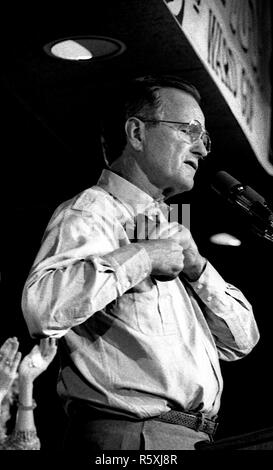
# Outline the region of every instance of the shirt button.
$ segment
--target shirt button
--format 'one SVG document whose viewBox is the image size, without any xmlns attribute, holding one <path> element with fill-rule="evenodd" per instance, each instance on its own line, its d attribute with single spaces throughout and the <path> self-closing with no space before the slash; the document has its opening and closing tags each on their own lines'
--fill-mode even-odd
<svg viewBox="0 0 273 470">
<path fill-rule="evenodd" d="M 202 286 L 201 284 L 198 284 L 196 288 L 199 290 L 203 287 Z"/>
<path fill-rule="evenodd" d="M 208 303 L 209 302 L 212 300 L 212 296 L 208 296 L 207 299 Z"/>
</svg>

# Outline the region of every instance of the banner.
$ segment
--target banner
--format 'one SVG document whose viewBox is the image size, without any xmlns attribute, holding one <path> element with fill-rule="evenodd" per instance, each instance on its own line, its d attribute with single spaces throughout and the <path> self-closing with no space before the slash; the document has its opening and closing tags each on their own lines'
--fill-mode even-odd
<svg viewBox="0 0 273 470">
<path fill-rule="evenodd" d="M 183 32 L 218 87 L 242 129 L 260 162 L 267 171 L 273 175 L 273 166 L 269 159 L 271 128 L 271 93 L 270 70 L 271 42 L 271 19 L 270 4 L 268 0 L 165 0 L 166 4 L 180 26 Z"/>
</svg>

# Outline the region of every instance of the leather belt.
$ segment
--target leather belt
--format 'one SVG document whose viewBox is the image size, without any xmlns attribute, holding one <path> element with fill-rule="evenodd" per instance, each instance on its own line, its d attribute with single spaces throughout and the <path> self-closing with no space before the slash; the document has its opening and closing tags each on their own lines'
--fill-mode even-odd
<svg viewBox="0 0 273 470">
<path fill-rule="evenodd" d="M 153 419 L 173 424 L 181 425 L 195 430 L 204 432 L 213 437 L 217 429 L 218 423 L 210 419 L 205 417 L 201 412 L 194 414 L 179 411 L 171 410 L 170 411 L 162 414 L 157 417 L 153 418 Z"/>
</svg>

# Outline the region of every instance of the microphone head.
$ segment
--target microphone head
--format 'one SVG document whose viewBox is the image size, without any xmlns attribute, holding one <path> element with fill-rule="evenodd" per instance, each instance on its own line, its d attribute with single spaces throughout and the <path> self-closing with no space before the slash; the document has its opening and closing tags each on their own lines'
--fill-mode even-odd
<svg viewBox="0 0 273 470">
<path fill-rule="evenodd" d="M 214 180 L 210 186 L 221 196 L 234 206 L 241 210 L 246 215 L 251 217 L 252 226 L 258 234 L 266 238 L 268 237 L 273 240 L 273 213 L 266 203 L 265 199 L 252 188 L 244 185 L 224 171 L 219 171 L 215 176 Z"/>
<path fill-rule="evenodd" d="M 243 187 L 241 183 L 236 179 L 226 172 L 224 171 L 219 171 L 215 176 L 214 180 L 211 185 L 212 189 L 213 189 L 219 194 L 223 196 L 229 197 L 233 192 L 235 189 Z"/>
<path fill-rule="evenodd" d="M 233 197 L 239 195 L 237 194 L 244 195 L 250 202 L 258 202 L 264 205 L 266 205 L 265 199 L 258 193 L 252 188 L 244 185 L 225 171 L 220 171 L 216 173 L 215 178 L 211 186 L 217 193 L 227 198 Z"/>
</svg>

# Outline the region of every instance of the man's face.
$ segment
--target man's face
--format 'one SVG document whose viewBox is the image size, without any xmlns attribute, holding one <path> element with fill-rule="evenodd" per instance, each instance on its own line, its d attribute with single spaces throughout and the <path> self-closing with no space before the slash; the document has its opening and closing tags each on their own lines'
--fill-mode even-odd
<svg viewBox="0 0 273 470">
<path fill-rule="evenodd" d="M 142 169 L 148 177 L 151 183 L 162 190 L 168 195 L 174 195 L 192 189 L 194 182 L 194 176 L 198 166 L 198 162 L 200 158 L 206 156 L 207 152 L 201 139 L 193 143 L 189 143 L 184 140 L 182 135 L 174 128 L 161 122 L 155 126 L 145 128 L 144 154 L 142 156 Z M 198 120 L 204 128 L 205 122 L 203 113 L 200 107 L 194 98 L 186 92 L 171 88 L 164 88 L 159 91 L 163 105 L 163 115 L 158 119 L 187 123 L 193 120 Z"/>
</svg>

